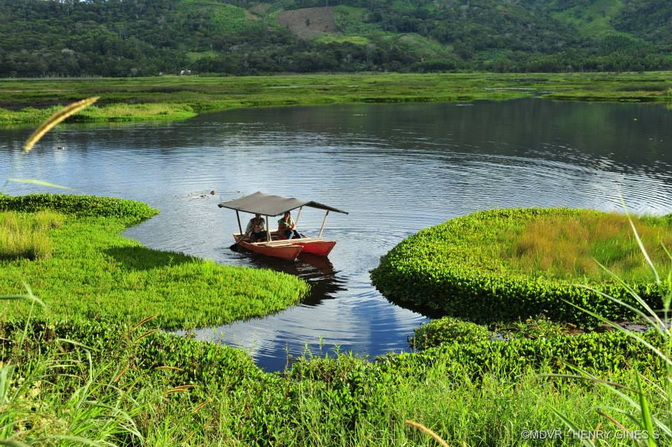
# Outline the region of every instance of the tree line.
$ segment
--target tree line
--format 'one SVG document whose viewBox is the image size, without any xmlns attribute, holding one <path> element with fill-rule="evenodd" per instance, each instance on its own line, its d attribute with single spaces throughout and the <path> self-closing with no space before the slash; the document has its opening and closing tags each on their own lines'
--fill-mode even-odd
<svg viewBox="0 0 672 447">
<path fill-rule="evenodd" d="M 672 61 L 669 50 L 672 42 L 672 3 L 656 0 L 633 0 L 603 17 L 580 16 L 594 4 L 593 0 L 280 0 L 262 13 L 258 12 L 260 3 L 250 0 L 20 0 L 0 0 L 0 77 L 91 76 L 140 76 L 182 72 L 244 75 L 283 72 L 353 71 L 413 71 L 484 70 L 508 72 L 525 71 L 606 71 L 671 69 Z M 316 40 L 302 39 L 273 20 L 274 13 L 283 10 L 332 5 L 342 36 L 364 36 L 364 43 L 350 39 Z M 585 33 L 580 26 L 589 26 L 595 19 L 608 24 L 598 33 Z M 361 23 L 349 23 L 345 7 L 362 12 Z"/>
</svg>

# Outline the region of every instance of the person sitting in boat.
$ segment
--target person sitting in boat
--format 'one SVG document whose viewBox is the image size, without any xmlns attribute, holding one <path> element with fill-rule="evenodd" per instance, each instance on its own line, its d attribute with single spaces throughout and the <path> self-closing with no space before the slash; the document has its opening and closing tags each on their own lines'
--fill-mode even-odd
<svg viewBox="0 0 672 447">
<path fill-rule="evenodd" d="M 282 236 L 287 239 L 300 238 L 301 236 L 296 229 L 296 225 L 291 216 L 291 213 L 288 211 L 284 213 L 282 218 L 278 220 L 278 233 Z"/>
<path fill-rule="evenodd" d="M 265 222 L 263 218 L 260 214 L 256 214 L 248 223 L 244 237 L 248 238 L 252 242 L 266 241 L 267 237 L 265 229 Z"/>
</svg>

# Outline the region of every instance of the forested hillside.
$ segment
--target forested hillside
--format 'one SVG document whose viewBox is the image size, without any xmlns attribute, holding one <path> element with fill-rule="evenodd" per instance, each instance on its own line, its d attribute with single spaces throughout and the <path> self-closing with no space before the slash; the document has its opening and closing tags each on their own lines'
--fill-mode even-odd
<svg viewBox="0 0 672 447">
<path fill-rule="evenodd" d="M 607 71 L 672 69 L 672 2 L 665 0 L 281 0 L 271 3 L 243 0 L 0 0 L 0 77 L 69 76 L 139 76 L 166 73 L 255 74 L 281 72 L 352 71 L 430 71 L 453 70 L 528 71 Z"/>
</svg>

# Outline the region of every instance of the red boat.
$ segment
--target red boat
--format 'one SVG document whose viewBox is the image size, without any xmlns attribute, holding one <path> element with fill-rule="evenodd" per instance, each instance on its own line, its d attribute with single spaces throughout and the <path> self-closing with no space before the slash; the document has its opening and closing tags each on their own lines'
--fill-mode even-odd
<svg viewBox="0 0 672 447">
<path fill-rule="evenodd" d="M 325 257 L 328 256 L 331 251 L 335 245 L 337 241 L 309 238 L 300 238 L 298 239 L 292 239 L 293 244 L 299 245 L 303 248 L 302 253 L 307 253 Z"/>
<path fill-rule="evenodd" d="M 219 204 L 219 208 L 235 209 L 240 232 L 233 235 L 237 246 L 259 254 L 289 260 L 295 260 L 301 252 L 327 257 L 335 245 L 336 241 L 323 239 L 322 235 L 327 218 L 330 212 L 348 213 L 330 206 L 312 201 L 303 201 L 293 198 L 288 198 L 256 192 L 256 193 L 237 199 Z M 281 215 L 288 211 L 299 209 L 295 223 L 297 226 L 303 207 L 317 208 L 326 211 L 318 236 L 314 237 L 295 237 L 291 239 L 285 239 L 276 231 L 270 231 L 269 218 Z M 257 214 L 265 217 L 266 240 L 261 242 L 254 242 L 249 239 L 250 235 L 243 232 L 240 217 L 240 211 L 253 214 Z"/>
</svg>

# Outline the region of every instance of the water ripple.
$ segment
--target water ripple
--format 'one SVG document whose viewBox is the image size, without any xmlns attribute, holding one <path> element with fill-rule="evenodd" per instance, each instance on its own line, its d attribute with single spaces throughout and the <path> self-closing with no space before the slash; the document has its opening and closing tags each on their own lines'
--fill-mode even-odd
<svg viewBox="0 0 672 447">
<path fill-rule="evenodd" d="M 422 229 L 478 210 L 514 207 L 566 207 L 621 211 L 624 202 L 630 211 L 658 215 L 672 213 L 672 160 L 659 141 L 672 141 L 669 111 L 656 106 L 567 104 L 531 100 L 500 103 L 474 103 L 470 108 L 457 105 L 342 106 L 307 108 L 242 110 L 203 116 L 178 124 L 96 127 L 66 126 L 48 134 L 40 148 L 25 156 L 19 152 L 25 133 L 14 130 L 0 131 L 5 142 L 0 157 L 4 177 L 34 178 L 74 187 L 78 193 L 109 195 L 143 201 L 162 210 L 158 216 L 125 232 L 152 248 L 184 252 L 232 265 L 274 269 L 302 277 L 313 285 L 313 294 L 302 304 L 269 317 L 196 331 L 199 338 L 230 344 L 247 350 L 261 366 L 270 370 L 282 369 L 290 357 L 300 356 L 306 350 L 317 354 L 341 349 L 372 356 L 408 349 L 407 337 L 429 317 L 391 304 L 372 287 L 369 275 L 381 256 L 405 238 Z M 231 251 L 231 233 L 238 231 L 234 212 L 218 209 L 216 203 L 258 190 L 316 200 L 350 211 L 348 216 L 331 214 L 325 236 L 339 241 L 328 260 L 305 259 L 296 263 L 283 263 Z M 319 228 L 323 213 L 305 211 L 299 225 L 307 232 Z M 9 184 L 5 192 L 16 194 L 34 192 L 34 185 Z M 632 127 L 633 113 L 642 118 Z"/>
</svg>

